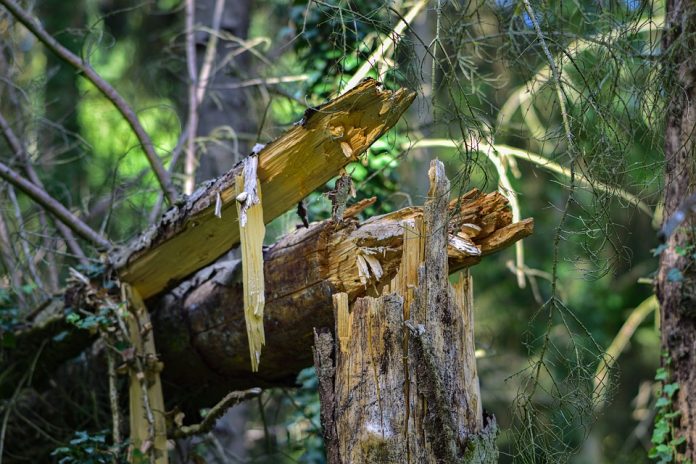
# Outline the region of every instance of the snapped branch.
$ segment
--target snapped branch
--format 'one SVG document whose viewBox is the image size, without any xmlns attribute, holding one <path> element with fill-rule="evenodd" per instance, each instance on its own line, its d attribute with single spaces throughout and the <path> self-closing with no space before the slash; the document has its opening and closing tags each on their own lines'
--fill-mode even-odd
<svg viewBox="0 0 696 464">
<path fill-rule="evenodd" d="M 136 136 L 162 188 L 171 205 L 177 200 L 178 195 L 171 182 L 170 175 L 165 169 L 155 151 L 153 144 L 134 111 L 117 91 L 105 80 L 86 62 L 63 46 L 52 36 L 27 12 L 20 8 L 18 4 L 12 0 L 0 0 L 0 5 L 2 5 L 21 23 L 49 49 L 65 62 L 81 72 L 116 108 L 126 120 Z"/>
</svg>

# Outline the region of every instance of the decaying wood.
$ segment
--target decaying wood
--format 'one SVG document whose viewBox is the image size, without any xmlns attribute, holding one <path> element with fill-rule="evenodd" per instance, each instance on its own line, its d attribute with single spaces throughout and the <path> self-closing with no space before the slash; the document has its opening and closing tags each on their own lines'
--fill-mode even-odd
<svg viewBox="0 0 696 464">
<path fill-rule="evenodd" d="M 209 267 L 149 305 L 154 308 L 153 319 L 157 344 L 166 368 L 163 374 L 169 383 L 177 385 L 182 393 L 210 385 L 223 391 L 293 382 L 297 372 L 311 363 L 312 327 L 333 326 L 332 295 L 344 292 L 350 302 L 367 294 L 376 296 L 389 290 L 398 276 L 405 236 L 407 250 L 416 250 L 412 262 L 421 257 L 422 237 L 414 227 L 423 220 L 423 208 L 408 208 L 360 223 L 347 217 L 339 226 L 330 221 L 312 224 L 309 229 L 300 229 L 286 236 L 264 253 L 266 300 L 264 319 L 267 345 L 264 349 L 264 359 L 256 376 L 249 376 L 249 361 L 241 300 L 240 265 L 238 261 L 221 262 Z M 487 248 L 479 254 L 496 251 L 531 233 L 532 221 L 528 219 L 512 226 L 510 214 L 505 214 L 506 200 L 497 192 L 484 195 L 472 191 L 464 202 L 451 202 L 449 237 L 461 232 L 461 220 L 471 225 L 495 223 L 491 218 L 502 217 L 498 229 L 481 227 L 481 232 L 471 240 L 475 247 L 495 242 L 500 248 Z M 477 262 L 478 256 L 467 256 L 465 251 L 448 246 L 450 272 Z M 418 275 L 409 271 L 402 284 L 412 292 Z M 367 255 L 371 260 L 366 269 L 361 265 Z M 504 234 L 508 241 L 497 240 L 498 234 Z M 413 228 L 406 230 L 404 224 L 413 224 Z"/>
<path fill-rule="evenodd" d="M 448 281 L 448 243 L 453 231 L 461 232 L 461 223 L 448 219 L 448 203 L 449 185 L 441 162 L 433 162 L 431 169 L 431 188 L 422 219 L 403 229 L 404 235 L 419 238 L 401 248 L 404 255 L 398 276 L 391 281 L 390 293 L 377 297 L 360 297 L 353 303 L 349 313 L 345 307 L 346 296 L 334 298 L 337 341 L 333 350 L 331 333 L 318 331 L 315 335 L 315 365 L 319 374 L 322 421 L 328 434 L 325 441 L 329 463 L 497 463 L 498 454 L 495 445 L 496 428 L 494 418 L 483 418 L 474 351 L 471 282 L 467 275 L 453 288 Z M 405 307 L 407 291 L 411 302 L 409 308 Z M 476 230 L 485 228 L 471 221 Z M 405 270 L 406 263 L 413 267 Z"/>
<path fill-rule="evenodd" d="M 265 309 L 264 318 L 267 343 L 259 373 L 251 376 L 243 307 L 242 268 L 240 261 L 221 261 L 205 268 L 166 294 L 147 301 L 159 355 L 164 364 L 165 397 L 170 405 L 179 402 L 190 412 L 211 404 L 232 390 L 293 383 L 298 371 L 311 364 L 312 327 L 334 327 L 332 294 L 344 292 L 351 301 L 366 294 L 375 295 L 404 288 L 408 311 L 418 276 L 412 269 L 422 258 L 423 237 L 416 226 L 423 221 L 423 208 L 410 208 L 370 219 L 360 224 L 353 216 L 375 201 L 371 198 L 348 207 L 340 225 L 327 221 L 294 231 L 264 252 Z M 533 226 L 531 218 L 512 225 L 505 198 L 497 192 L 485 194 L 473 189 L 459 201 L 450 202 L 449 238 L 471 232 L 475 236 L 470 239 L 483 255 L 497 251 L 530 234 Z M 30 356 L 44 340 L 50 340 L 35 369 L 34 383 L 40 385 L 50 378 L 51 371 L 89 346 L 91 341 L 86 331 L 68 330 L 61 311 L 62 305 L 56 303 L 53 317 L 32 330 L 17 335 L 17 350 L 8 351 L 4 366 L 17 368 L 6 370 L 9 379 L 31 361 Z M 448 246 L 449 272 L 477 263 L 480 257 L 468 255 L 463 247 Z M 362 283 L 358 261 L 361 249 L 374 257 L 382 275 L 381 280 L 376 281 L 368 266 L 367 285 Z M 409 264 L 402 273 L 402 259 Z"/>
<path fill-rule="evenodd" d="M 268 144 L 258 154 L 258 175 L 265 195 L 263 212 L 265 224 L 293 207 L 298 202 L 338 173 L 340 169 L 361 155 L 376 139 L 393 126 L 415 97 L 415 93 L 404 89 L 393 92 L 383 89 L 375 80 L 366 80 L 352 90 L 319 108 L 307 111 L 302 121 L 275 141 Z M 208 182 L 197 190 L 183 203 L 170 208 L 159 223 L 128 246 L 109 257 L 117 269 L 121 280 L 134 286 L 144 298 L 151 297 L 215 260 L 239 242 L 239 231 L 233 226 L 238 221 L 234 205 L 236 177 L 244 167 L 239 165 L 219 178 Z M 216 209 L 221 213 L 222 219 L 215 217 Z M 219 208 L 215 208 L 219 198 Z"/>
<path fill-rule="evenodd" d="M 250 156 L 243 161 L 244 167 L 243 173 L 238 176 L 236 182 L 237 190 L 236 195 L 242 266 L 242 274 L 244 295 L 243 299 L 246 329 L 252 371 L 257 372 L 260 361 L 261 351 L 265 341 L 263 319 L 265 300 L 263 260 L 263 243 L 265 235 L 265 226 L 263 220 L 263 212 L 260 188 L 257 175 L 257 156 Z"/>
<path fill-rule="evenodd" d="M 151 325 L 147 309 L 136 289 L 124 284 L 122 289 L 130 310 L 126 320 L 128 336 L 135 352 L 133 365 L 129 368 L 129 407 L 131 456 L 139 454 L 150 457 L 150 461 L 159 464 L 168 464 L 167 436 L 164 400 L 160 375 L 162 364 L 157 359 L 154 340 L 151 331 Z"/>
</svg>

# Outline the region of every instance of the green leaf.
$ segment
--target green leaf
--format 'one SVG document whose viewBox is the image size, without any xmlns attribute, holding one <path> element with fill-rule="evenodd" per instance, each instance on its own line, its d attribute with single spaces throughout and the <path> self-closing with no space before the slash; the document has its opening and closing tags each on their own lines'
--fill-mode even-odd
<svg viewBox="0 0 696 464">
<path fill-rule="evenodd" d="M 679 384 L 677 383 L 670 383 L 663 386 L 663 391 L 670 399 L 679 389 Z"/>
<path fill-rule="evenodd" d="M 667 246 L 666 244 L 662 244 L 657 247 L 651 250 L 653 255 L 655 257 L 660 255 L 666 248 L 667 250 Z"/>
<path fill-rule="evenodd" d="M 655 380 L 662 381 L 666 381 L 668 377 L 668 375 L 666 369 L 662 368 L 658 368 L 656 372 L 655 379 Z"/>
<path fill-rule="evenodd" d="M 671 402 L 668 398 L 664 397 L 661 397 L 657 399 L 655 406 L 657 408 L 661 408 L 669 406 L 671 403 Z"/>
<path fill-rule="evenodd" d="M 678 269 L 674 268 L 672 268 L 668 271 L 667 276 L 667 280 L 670 282 L 679 282 L 683 280 L 683 276 L 682 272 Z"/>
</svg>

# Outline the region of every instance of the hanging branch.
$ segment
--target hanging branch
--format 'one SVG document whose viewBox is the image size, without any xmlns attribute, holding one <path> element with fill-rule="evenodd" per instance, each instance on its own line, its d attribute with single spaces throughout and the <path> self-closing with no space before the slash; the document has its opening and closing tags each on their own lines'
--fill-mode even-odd
<svg viewBox="0 0 696 464">
<path fill-rule="evenodd" d="M 170 176 L 163 166 L 154 149 L 153 143 L 141 124 L 136 114 L 119 93 L 93 69 L 90 65 L 63 46 L 58 41 L 42 28 L 40 24 L 25 11 L 20 8 L 13 0 L 0 0 L 1 4 L 22 24 L 48 48 L 64 61 L 81 72 L 111 102 L 126 120 L 135 134 L 162 188 L 171 204 L 175 202 L 178 196 L 172 185 Z"/>
<path fill-rule="evenodd" d="M 0 131 L 16 156 L 21 160 L 25 171 L 30 181 L 40 188 L 45 190 L 44 186 L 32 165 L 21 141 L 12 130 L 8 122 L 0 112 Z M 67 246 L 73 254 L 77 257 L 81 264 L 87 264 L 87 257 L 75 238 L 71 230 L 60 221 L 56 221 L 55 225 L 59 232 L 63 237 Z"/>
<path fill-rule="evenodd" d="M 23 192 L 47 211 L 55 216 L 74 232 L 86 240 L 103 249 L 111 249 L 111 243 L 105 238 L 100 235 L 72 213 L 64 206 L 48 194 L 47 192 L 23 177 L 4 163 L 0 162 L 0 177 L 4 179 L 11 184 Z"/>
</svg>

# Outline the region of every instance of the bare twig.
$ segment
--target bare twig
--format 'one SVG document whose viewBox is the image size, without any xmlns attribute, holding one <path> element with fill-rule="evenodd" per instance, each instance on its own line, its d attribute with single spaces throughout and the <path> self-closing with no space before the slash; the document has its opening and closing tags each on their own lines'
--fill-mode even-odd
<svg viewBox="0 0 696 464">
<path fill-rule="evenodd" d="M 428 4 L 428 0 L 419 0 L 406 14 L 398 23 L 386 38 L 355 73 L 344 87 L 343 94 L 354 87 L 365 78 L 374 65 L 392 53 L 391 49 L 401 38 L 404 31 L 420 12 Z"/>
<path fill-rule="evenodd" d="M 241 391 L 235 391 L 228 394 L 219 402 L 211 408 L 203 420 L 198 424 L 187 426 L 183 426 L 176 429 L 173 433 L 173 438 L 183 438 L 195 435 L 206 433 L 212 430 L 218 419 L 231 407 L 243 401 L 261 395 L 262 388 L 252 388 Z"/>
<path fill-rule="evenodd" d="M 178 195 L 171 182 L 171 178 L 163 166 L 155 151 L 154 146 L 149 136 L 141 124 L 136 114 L 119 93 L 86 62 L 63 46 L 52 36 L 27 12 L 20 8 L 18 4 L 12 0 L 0 0 L 1 4 L 21 23 L 49 49 L 65 62 L 83 73 L 85 77 L 97 87 L 100 91 L 116 108 L 126 120 L 135 134 L 158 180 L 170 203 L 174 203 Z"/>
<path fill-rule="evenodd" d="M 22 282 L 21 276 L 18 271 L 18 267 L 16 259 L 16 253 L 13 244 L 10 240 L 9 234 L 2 210 L 0 210 L 0 259 L 5 267 L 12 286 L 16 291 L 16 295 L 20 306 L 24 306 L 26 302 L 23 294 L 21 290 Z"/>
<path fill-rule="evenodd" d="M 22 165 L 30 181 L 37 185 L 40 188 L 45 190 L 44 186 L 32 164 L 28 154 L 24 146 L 14 132 L 5 118 L 0 112 L 0 130 L 14 154 L 22 161 Z M 68 247 L 83 265 L 87 263 L 86 256 L 84 252 L 73 235 L 72 231 L 61 222 L 57 221 L 55 224 L 59 232 L 63 237 Z M 42 217 L 42 223 L 45 223 L 45 218 Z"/>
<path fill-rule="evenodd" d="M 541 155 L 525 150 L 506 145 L 496 144 L 479 143 L 477 149 L 481 151 L 488 150 L 492 150 L 505 155 L 528 161 L 537 166 L 564 176 L 570 178 L 571 174 L 570 170 L 560 165 Z M 645 213 L 648 217 L 652 218 L 654 213 L 650 206 L 635 195 L 625 190 L 613 187 L 600 181 L 586 177 L 576 173 L 576 180 L 581 184 L 586 186 L 608 194 L 615 195 L 636 206 L 641 212 Z M 435 147 L 452 148 L 458 148 L 460 143 L 447 139 L 423 139 L 409 146 L 416 148 Z"/>
<path fill-rule="evenodd" d="M 609 382 L 608 373 L 624 350 L 635 332 L 639 326 L 651 312 L 659 309 L 657 298 L 655 295 L 651 295 L 642 302 L 633 310 L 620 329 L 605 352 L 602 359 L 597 367 L 594 378 L 595 393 L 600 396 L 600 400 L 597 404 L 598 407 L 603 406 L 606 398 L 606 393 Z"/>
<path fill-rule="evenodd" d="M 55 216 L 74 232 L 86 240 L 103 249 L 111 249 L 111 243 L 105 238 L 100 235 L 42 189 L 22 176 L 5 164 L 0 162 L 0 177 L 16 187 L 32 199 L 47 211 Z"/>
<path fill-rule="evenodd" d="M 119 405 L 119 394 L 117 384 L 117 375 L 115 363 L 115 356 L 112 350 L 107 347 L 106 351 L 108 374 L 109 394 L 110 406 L 112 418 L 112 440 L 115 449 L 122 441 L 121 432 L 121 417 Z M 107 338 L 104 334 L 103 338 Z"/>
<path fill-rule="evenodd" d="M 16 226 L 18 233 L 19 240 L 26 262 L 27 267 L 36 287 L 40 290 L 44 290 L 43 281 L 33 261 L 31 251 L 29 247 L 29 240 L 24 229 L 24 221 L 19 203 L 13 188 L 8 186 L 7 192 L 13 207 Z"/>
</svg>

